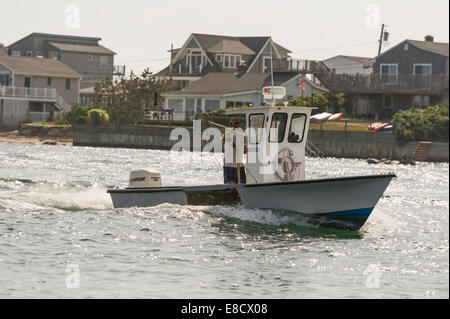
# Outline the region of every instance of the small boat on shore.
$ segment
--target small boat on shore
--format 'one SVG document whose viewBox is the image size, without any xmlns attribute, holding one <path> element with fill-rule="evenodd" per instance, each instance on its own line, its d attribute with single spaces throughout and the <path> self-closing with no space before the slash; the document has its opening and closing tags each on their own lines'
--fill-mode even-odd
<svg viewBox="0 0 450 319">
<path fill-rule="evenodd" d="M 395 175 L 391 173 L 378 175 L 315 179 L 305 179 L 305 150 L 311 113 L 311 108 L 303 107 L 283 107 L 267 106 L 234 110 L 228 113 L 245 113 L 247 126 L 246 137 L 248 142 L 247 162 L 244 166 L 247 177 L 245 183 L 196 186 L 179 186 L 163 187 L 159 175 L 142 171 L 132 172 L 129 188 L 108 190 L 115 208 L 138 207 L 149 207 L 167 203 L 182 205 L 199 205 L 203 206 L 222 205 L 241 205 L 246 208 L 268 209 L 286 211 L 296 214 L 301 214 L 313 222 L 323 226 L 343 229 L 356 230 L 360 229 L 368 219 L 377 203 Z"/>
</svg>

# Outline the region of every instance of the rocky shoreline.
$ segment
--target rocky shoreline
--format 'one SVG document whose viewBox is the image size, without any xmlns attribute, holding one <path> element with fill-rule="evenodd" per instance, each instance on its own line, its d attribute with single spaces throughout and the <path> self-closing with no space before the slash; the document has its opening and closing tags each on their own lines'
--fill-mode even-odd
<svg viewBox="0 0 450 319">
<path fill-rule="evenodd" d="M 11 143 L 27 143 L 32 144 L 55 145 L 73 145 L 73 132 L 72 127 L 68 126 L 40 126 L 29 124 L 25 124 L 20 126 L 18 130 L 0 132 L 0 142 Z"/>
</svg>

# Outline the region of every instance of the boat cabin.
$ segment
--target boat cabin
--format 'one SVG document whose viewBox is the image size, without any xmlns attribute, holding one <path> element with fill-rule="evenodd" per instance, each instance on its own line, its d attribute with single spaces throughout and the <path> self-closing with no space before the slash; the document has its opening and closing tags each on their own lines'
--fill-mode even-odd
<svg viewBox="0 0 450 319">
<path fill-rule="evenodd" d="M 228 114 L 246 113 L 247 154 L 246 175 L 247 184 L 274 182 L 296 181 L 305 179 L 305 151 L 312 108 L 306 107 L 291 107 L 269 106 L 265 107 L 257 107 L 245 109 L 227 111 Z"/>
</svg>

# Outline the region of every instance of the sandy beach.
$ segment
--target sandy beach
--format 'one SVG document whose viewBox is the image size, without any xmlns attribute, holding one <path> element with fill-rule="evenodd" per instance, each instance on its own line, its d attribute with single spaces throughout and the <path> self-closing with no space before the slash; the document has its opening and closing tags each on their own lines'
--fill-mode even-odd
<svg viewBox="0 0 450 319">
<path fill-rule="evenodd" d="M 72 145 L 74 139 L 63 137 L 48 137 L 30 136 L 20 135 L 18 130 L 13 131 L 0 132 L 0 142 L 11 143 L 23 143 L 36 144 L 59 145 Z"/>
</svg>

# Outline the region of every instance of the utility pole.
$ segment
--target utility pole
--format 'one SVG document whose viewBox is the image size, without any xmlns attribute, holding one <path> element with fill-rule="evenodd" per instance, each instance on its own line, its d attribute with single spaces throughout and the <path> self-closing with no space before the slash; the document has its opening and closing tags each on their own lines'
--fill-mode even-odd
<svg viewBox="0 0 450 319">
<path fill-rule="evenodd" d="M 173 44 L 171 44 L 170 55 L 170 63 L 169 72 L 173 72 L 173 61 L 172 63 L 173 59 Z"/>
<path fill-rule="evenodd" d="M 388 41 L 389 34 L 386 30 L 385 32 L 385 24 L 382 24 L 382 26 L 380 36 L 379 42 L 378 55 L 382 54 L 381 53 L 381 50 L 383 41 Z"/>
</svg>

